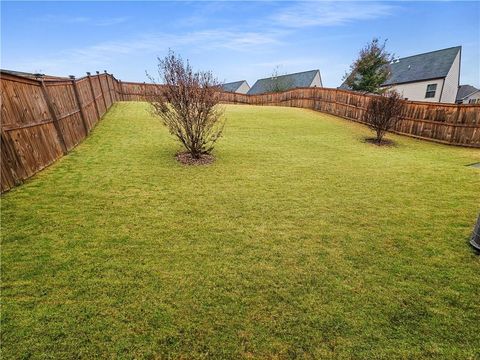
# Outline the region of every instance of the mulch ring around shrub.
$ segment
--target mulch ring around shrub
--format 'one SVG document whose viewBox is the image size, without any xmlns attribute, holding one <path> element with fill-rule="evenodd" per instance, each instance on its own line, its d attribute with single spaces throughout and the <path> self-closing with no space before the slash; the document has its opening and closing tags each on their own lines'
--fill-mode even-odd
<svg viewBox="0 0 480 360">
<path fill-rule="evenodd" d="M 184 165 L 207 165 L 212 163 L 215 161 L 215 157 L 213 155 L 209 154 L 202 154 L 199 159 L 193 158 L 191 154 L 187 152 L 183 152 L 181 153 L 177 153 L 175 157 L 176 157 L 177 161 L 178 161 Z"/>
<path fill-rule="evenodd" d="M 392 146 L 396 146 L 396 144 L 393 140 L 387 139 L 382 139 L 380 143 L 378 142 L 376 138 L 366 138 L 365 137 L 364 142 L 373 144 L 379 146 L 386 146 L 390 147 Z"/>
</svg>

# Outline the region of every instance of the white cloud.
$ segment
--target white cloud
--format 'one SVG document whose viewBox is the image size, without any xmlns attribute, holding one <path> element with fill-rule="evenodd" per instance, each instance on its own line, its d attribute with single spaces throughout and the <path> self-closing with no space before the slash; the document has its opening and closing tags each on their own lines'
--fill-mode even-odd
<svg viewBox="0 0 480 360">
<path fill-rule="evenodd" d="M 44 23 L 61 24 L 86 24 L 94 26 L 108 26 L 115 25 L 126 22 L 130 17 L 103 17 L 100 19 L 82 16 L 72 16 L 64 14 L 48 14 L 35 19 Z"/>
<path fill-rule="evenodd" d="M 74 73 L 81 69 L 94 69 L 107 66 L 112 63 L 112 59 L 118 59 L 139 54 L 146 55 L 151 54 L 152 58 L 157 55 L 161 56 L 169 49 L 180 51 L 186 48 L 190 51 L 205 51 L 219 49 L 226 49 L 240 52 L 251 51 L 268 51 L 268 46 L 280 43 L 281 32 L 262 33 L 258 32 L 243 32 L 219 30 L 207 30 L 178 34 L 159 33 L 153 34 L 144 34 L 127 39 L 105 42 L 81 48 L 66 49 L 45 57 L 37 58 L 30 58 L 17 62 L 15 67 L 27 71 L 34 69 L 41 68 L 43 72 L 57 74 Z"/>
<path fill-rule="evenodd" d="M 314 26 L 331 26 L 342 25 L 354 21 L 373 19 L 390 15 L 396 7 L 389 4 L 369 2 L 365 1 L 359 2 L 346 2 L 340 1 L 338 2 L 305 2 L 299 3 L 281 10 L 272 16 L 272 20 L 278 25 L 293 28 L 298 28 Z"/>
</svg>

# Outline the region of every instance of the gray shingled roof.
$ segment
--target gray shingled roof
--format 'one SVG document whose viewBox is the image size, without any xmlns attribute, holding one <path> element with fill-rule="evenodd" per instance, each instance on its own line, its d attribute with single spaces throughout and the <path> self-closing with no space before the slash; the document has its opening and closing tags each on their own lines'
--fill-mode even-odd
<svg viewBox="0 0 480 360">
<path fill-rule="evenodd" d="M 390 64 L 391 76 L 383 85 L 392 85 L 431 79 L 443 78 L 446 77 L 457 55 L 461 50 L 461 46 L 444 49 L 430 52 L 402 58 Z M 349 89 L 345 82 L 338 88 L 345 89 Z"/>
<path fill-rule="evenodd" d="M 241 81 L 232 82 L 228 83 L 225 83 L 221 85 L 222 89 L 227 92 L 236 92 L 241 85 L 245 82 L 246 82 L 245 80 L 241 80 Z M 248 86 L 248 83 L 247 84 Z"/>
<path fill-rule="evenodd" d="M 415 81 L 442 78 L 446 77 L 457 55 L 462 50 L 460 46 L 449 48 L 412 56 L 399 59 L 400 60 L 390 65 L 392 75 L 385 83 L 385 85 L 390 85 Z"/>
<path fill-rule="evenodd" d="M 468 96 L 480 90 L 470 85 L 460 85 L 457 92 L 456 101 L 458 101 L 462 100 Z"/>
<path fill-rule="evenodd" d="M 285 90 L 301 87 L 309 87 L 312 83 L 317 73 L 319 73 L 319 69 L 314 70 L 290 74 L 278 76 L 275 78 L 271 77 L 257 80 L 253 86 L 250 89 L 247 94 L 257 94 L 269 92 L 275 87 L 275 82 L 282 85 Z"/>
</svg>

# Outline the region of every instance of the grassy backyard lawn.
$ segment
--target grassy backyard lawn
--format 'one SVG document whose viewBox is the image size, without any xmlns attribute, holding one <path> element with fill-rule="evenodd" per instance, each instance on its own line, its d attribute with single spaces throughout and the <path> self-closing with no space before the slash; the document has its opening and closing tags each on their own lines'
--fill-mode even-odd
<svg viewBox="0 0 480 360">
<path fill-rule="evenodd" d="M 219 358 L 383 358 L 480 358 L 480 260 L 467 243 L 480 207 L 480 170 L 464 166 L 480 160 L 480 150 L 456 148 L 390 135 L 397 147 L 379 147 L 361 141 L 371 133 L 364 126 L 309 110 L 272 107 L 228 106 L 226 131 L 215 152 L 217 159 L 213 165 L 186 168 L 175 161 L 174 154 L 179 148 L 158 120 L 150 118 L 144 103 L 119 103 L 104 117 L 91 136 L 73 152 L 20 187 L 2 196 L 1 291 L 2 358 Z"/>
</svg>

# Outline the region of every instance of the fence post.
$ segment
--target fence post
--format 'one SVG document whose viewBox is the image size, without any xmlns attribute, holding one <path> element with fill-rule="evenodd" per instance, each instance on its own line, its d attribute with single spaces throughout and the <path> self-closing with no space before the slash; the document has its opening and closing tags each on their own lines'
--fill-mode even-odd
<svg viewBox="0 0 480 360">
<path fill-rule="evenodd" d="M 107 83 L 111 100 L 112 100 L 112 106 L 115 101 L 116 103 L 116 99 L 114 95 L 115 94 L 112 94 L 114 88 L 113 87 L 113 83 L 110 74 L 106 73 L 107 81 Z"/>
<path fill-rule="evenodd" d="M 86 123 L 86 118 L 83 107 L 81 102 L 80 95 L 78 89 L 77 84 L 75 80 L 75 76 L 71 75 L 69 76 L 72 81 L 73 91 L 74 89 L 75 98 L 79 108 L 81 117 L 85 132 L 85 136 L 88 136 L 89 131 L 87 121 Z"/>
<path fill-rule="evenodd" d="M 108 109 L 108 107 L 106 101 L 104 92 L 101 82 L 100 76 L 100 72 L 98 71 L 96 71 L 97 77 L 100 87 L 103 99 L 103 100 L 105 107 L 105 113 Z"/>
<path fill-rule="evenodd" d="M 111 103 L 112 106 L 114 102 L 111 92 L 110 85 L 108 80 L 109 78 L 109 76 L 106 70 L 104 70 L 105 75 L 107 84 L 107 87 Z"/>
<path fill-rule="evenodd" d="M 112 80 L 114 92 L 116 100 L 116 102 L 121 101 L 121 98 L 118 89 L 119 82 L 112 74 Z"/>
<path fill-rule="evenodd" d="M 126 96 L 125 91 L 123 85 L 123 83 L 120 79 L 119 82 L 120 88 L 120 92 L 122 100 L 122 101 L 126 101 L 125 98 L 125 94 Z"/>
<path fill-rule="evenodd" d="M 109 76 L 111 82 L 113 95 L 116 103 L 118 100 L 118 95 L 116 85 L 117 80 L 115 78 L 112 73 L 112 75 Z"/>
<path fill-rule="evenodd" d="M 91 74 L 90 72 L 86 72 L 89 83 L 93 100 L 95 108 L 97 115 L 97 120 L 101 119 L 100 118 L 100 113 L 98 107 L 97 101 L 95 95 L 93 86 L 91 78 Z"/>
<path fill-rule="evenodd" d="M 63 154 L 67 154 L 68 152 L 62 132 L 55 111 L 54 107 L 47 90 L 43 78 L 41 78 L 40 81 L 42 93 L 46 102 L 48 108 L 55 128 L 57 133 L 57 135 Z"/>
</svg>

